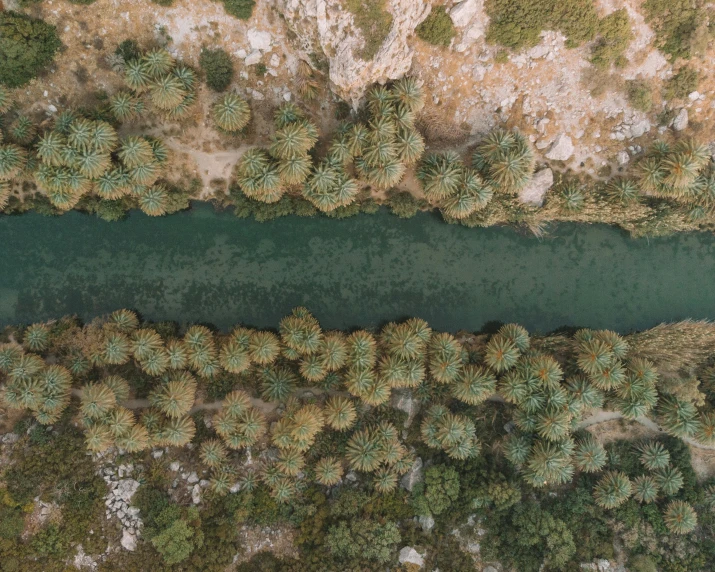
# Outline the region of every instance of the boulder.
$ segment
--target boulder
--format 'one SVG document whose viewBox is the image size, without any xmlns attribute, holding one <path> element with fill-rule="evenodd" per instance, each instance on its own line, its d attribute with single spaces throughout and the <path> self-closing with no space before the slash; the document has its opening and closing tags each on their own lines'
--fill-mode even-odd
<svg viewBox="0 0 715 572">
<path fill-rule="evenodd" d="M 563 133 L 561 133 L 556 139 L 546 154 L 546 158 L 555 161 L 566 161 L 573 155 L 574 147 L 571 138 Z"/>
<path fill-rule="evenodd" d="M 548 168 L 539 171 L 534 175 L 529 183 L 519 191 L 519 198 L 522 203 L 538 206 L 543 205 L 545 195 L 549 189 L 553 186 L 554 182 L 553 171 Z"/>
<path fill-rule="evenodd" d="M 409 427 L 416 414 L 418 413 L 420 406 L 420 401 L 414 398 L 411 391 L 407 390 L 396 390 L 392 392 L 391 401 L 391 406 L 408 414 L 408 418 L 405 422 L 405 427 Z"/>
<path fill-rule="evenodd" d="M 125 529 L 124 528 L 121 540 L 121 544 L 123 548 L 127 550 L 132 552 L 136 550 L 137 540 L 136 535 L 132 533 Z"/>
<path fill-rule="evenodd" d="M 114 492 L 114 495 L 125 502 L 129 502 L 140 486 L 139 482 L 133 479 L 123 479 L 118 482 L 117 487 Z"/>
<path fill-rule="evenodd" d="M 201 488 L 199 484 L 195 484 L 192 488 L 191 491 L 192 504 L 198 505 L 201 501 Z"/>
<path fill-rule="evenodd" d="M 482 3 L 477 0 L 465 0 L 454 6 L 450 11 L 449 14 L 455 27 L 462 28 L 467 26 L 476 15 L 481 8 L 480 4 Z"/>
<path fill-rule="evenodd" d="M 244 61 L 245 65 L 253 65 L 257 64 L 261 61 L 262 55 L 260 51 L 256 50 L 257 51 L 254 51 L 246 57 Z"/>
<path fill-rule="evenodd" d="M 411 492 L 415 484 L 423 481 L 423 462 L 421 458 L 417 457 L 411 468 L 401 479 L 401 486 Z"/>
<path fill-rule="evenodd" d="M 689 119 L 688 113 L 687 109 L 683 108 L 680 111 L 673 121 L 672 125 L 674 130 L 679 131 L 683 131 L 688 127 Z"/>
<path fill-rule="evenodd" d="M 421 569 L 424 565 L 424 560 L 423 556 L 418 553 L 413 547 L 405 546 L 400 550 L 399 557 L 399 564 L 411 564 L 419 566 Z"/>
<path fill-rule="evenodd" d="M 417 519 L 423 531 L 428 532 L 433 528 L 435 524 L 435 519 L 431 516 L 421 516 Z"/>
<path fill-rule="evenodd" d="M 377 82 L 381 83 L 404 76 L 411 69 L 414 52 L 408 41 L 415 29 L 428 15 L 431 9 L 431 3 L 424 0 L 390 0 L 385 3 L 385 8 L 392 16 L 392 26 L 376 53 L 368 62 L 362 56 L 365 41 L 362 31 L 355 25 L 354 17 L 344 6 L 343 0 L 277 0 L 278 11 L 283 14 L 289 26 L 299 37 L 300 44 L 309 45 L 318 44 L 324 53 L 328 54 L 329 78 L 333 84 L 333 90 L 356 108 L 368 87 Z"/>
<path fill-rule="evenodd" d="M 271 48 L 271 36 L 269 32 L 261 31 L 252 28 L 247 33 L 247 39 L 252 50 L 260 50 L 265 51 Z"/>
</svg>

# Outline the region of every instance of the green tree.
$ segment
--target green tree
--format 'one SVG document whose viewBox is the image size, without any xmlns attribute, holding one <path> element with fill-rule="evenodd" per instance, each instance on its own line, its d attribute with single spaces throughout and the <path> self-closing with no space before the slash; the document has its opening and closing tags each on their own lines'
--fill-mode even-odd
<svg viewBox="0 0 715 572">
<path fill-rule="evenodd" d="M 167 565 L 174 565 L 187 559 L 195 549 L 195 532 L 184 519 L 177 519 L 173 523 L 151 539 L 152 544 L 162 556 Z"/>
<path fill-rule="evenodd" d="M 427 506 L 433 515 L 439 515 L 443 513 L 458 499 L 460 490 L 460 481 L 459 474 L 455 468 L 447 465 L 435 465 L 428 468 L 425 472 L 424 494 Z"/>
<path fill-rule="evenodd" d="M 41 20 L 13 11 L 1 11 L 0 16 L 0 83 L 14 88 L 26 84 L 48 65 L 53 61 L 55 55 L 61 44 L 55 27 Z"/>
<path fill-rule="evenodd" d="M 401 540 L 401 535 L 398 526 L 393 522 L 381 523 L 365 518 L 350 520 L 349 522 L 341 521 L 336 525 L 331 526 L 325 536 L 325 544 L 333 555 L 343 560 L 360 561 L 365 560 L 386 563 L 392 558 L 396 546 Z"/>
</svg>

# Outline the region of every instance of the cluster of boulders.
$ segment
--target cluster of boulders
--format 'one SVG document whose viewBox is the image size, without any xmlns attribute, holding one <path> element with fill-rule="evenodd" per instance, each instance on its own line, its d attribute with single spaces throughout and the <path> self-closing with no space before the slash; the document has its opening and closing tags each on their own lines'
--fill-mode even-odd
<svg viewBox="0 0 715 572">
<path fill-rule="evenodd" d="M 137 540 L 141 535 L 141 531 L 143 524 L 139 515 L 140 509 L 130 506 L 132 498 L 140 486 L 140 482 L 131 477 L 140 468 L 136 468 L 131 464 L 122 464 L 117 467 L 111 466 L 106 466 L 100 470 L 100 474 L 108 486 L 108 493 L 105 498 L 106 516 L 108 520 L 115 517 L 121 523 L 122 531 L 121 545 L 125 550 L 135 551 Z"/>
</svg>

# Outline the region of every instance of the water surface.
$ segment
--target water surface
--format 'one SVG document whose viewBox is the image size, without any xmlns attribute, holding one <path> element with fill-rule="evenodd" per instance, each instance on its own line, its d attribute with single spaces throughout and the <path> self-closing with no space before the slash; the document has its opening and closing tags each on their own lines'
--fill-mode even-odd
<svg viewBox="0 0 715 572">
<path fill-rule="evenodd" d="M 238 219 L 202 204 L 190 212 L 153 219 L 137 212 L 118 224 L 74 212 L 53 219 L 34 214 L 0 217 L 0 323 L 26 323 L 74 313 L 85 319 L 122 307 L 134 308 L 150 320 L 202 321 L 226 328 L 238 322 L 272 328 L 294 305 L 308 306 L 327 328 L 365 327 L 408 316 L 420 316 L 440 330 L 478 330 L 488 321 L 518 321 L 532 330 L 545 332 L 564 325 L 608 327 L 624 332 L 686 317 L 715 319 L 715 234 L 683 234 L 665 239 L 637 240 L 607 226 L 560 225 L 541 241 L 510 228 L 470 229 L 446 224 L 434 215 L 424 213 L 405 221 L 384 212 L 341 220 L 289 217 L 266 223 Z"/>
</svg>

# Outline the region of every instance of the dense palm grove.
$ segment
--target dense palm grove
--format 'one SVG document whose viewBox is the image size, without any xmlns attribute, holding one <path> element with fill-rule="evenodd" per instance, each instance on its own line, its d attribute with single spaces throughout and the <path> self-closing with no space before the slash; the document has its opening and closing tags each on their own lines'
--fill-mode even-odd
<svg viewBox="0 0 715 572">
<path fill-rule="evenodd" d="M 463 467 L 497 458 L 511 476 L 508 486 L 526 496 L 557 489 L 569 483 L 590 483 L 590 503 L 608 512 L 632 502 L 644 507 L 653 506 L 669 535 L 700 534 L 694 499 L 682 494 L 687 480 L 683 465 L 670 457 L 677 440 L 635 442 L 629 447 L 636 464 L 624 469 L 609 450 L 580 424 L 601 409 L 619 411 L 625 419 L 655 418 L 666 433 L 705 446 L 715 445 L 715 424 L 709 380 L 702 394 L 692 380 L 674 379 L 666 366 L 663 379 L 657 365 L 666 346 L 675 352 L 690 343 L 680 359 L 703 363 L 702 379 L 715 380 L 709 365 L 711 340 L 705 324 L 679 324 L 624 337 L 609 331 L 579 330 L 568 336 L 532 337 L 520 326 L 509 323 L 490 335 L 458 337 L 434 331 L 420 318 L 385 325 L 380 331 L 324 331 L 306 308 L 297 308 L 280 322 L 278 333 L 238 327 L 226 335 L 197 324 L 181 332 L 171 324 L 142 324 L 135 313 L 123 309 L 83 326 L 71 317 L 14 330 L 13 337 L 0 347 L 2 401 L 9 410 L 28 411 L 40 425 L 68 424 L 82 428 L 86 448 L 101 455 L 112 451 L 141 457 L 149 448 L 197 446 L 198 459 L 210 476 L 210 489 L 216 500 L 236 489 L 251 494 L 264 487 L 277 504 L 297 503 L 309 489 L 340 490 L 349 471 L 376 495 L 397 495 L 399 480 L 414 467 L 418 455 Z M 410 431 L 394 418 L 392 403 L 407 394 L 423 405 Z M 439 502 L 428 495 L 415 505 L 425 514 L 440 515 Z M 489 410 L 497 411 L 504 430 L 484 419 Z M 496 488 L 473 508 L 496 501 Z M 261 461 L 245 464 L 247 451 Z M 450 479 L 445 467 L 434 479 Z"/>
</svg>

